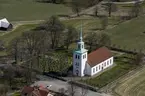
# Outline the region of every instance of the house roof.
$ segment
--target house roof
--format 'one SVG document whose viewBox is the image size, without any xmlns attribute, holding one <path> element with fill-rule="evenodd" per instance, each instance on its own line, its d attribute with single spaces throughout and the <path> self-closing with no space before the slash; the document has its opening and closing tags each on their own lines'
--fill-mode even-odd
<svg viewBox="0 0 145 96">
<path fill-rule="evenodd" d="M 29 94 L 34 90 L 34 88 L 29 86 L 26 86 L 22 89 L 22 93 L 26 93 Z"/>
<path fill-rule="evenodd" d="M 111 57 L 112 57 L 112 53 L 111 52 L 108 48 L 104 47 L 102 47 L 92 52 L 88 55 L 88 61 L 87 61 L 90 66 L 93 67 L 98 64 L 102 62 Z"/>
<path fill-rule="evenodd" d="M 0 20 L 0 27 L 8 28 L 10 24 L 6 18 L 4 18 Z"/>
<path fill-rule="evenodd" d="M 34 95 L 32 96 L 47 96 L 49 92 L 45 90 L 37 89 L 35 89 L 32 94 Z"/>
<path fill-rule="evenodd" d="M 36 87 L 25 86 L 22 91 L 23 94 L 28 93 L 26 94 L 31 94 L 31 92 L 33 96 L 47 96 L 49 92 L 50 91 L 46 88 L 36 88 L 38 87 L 34 88 Z"/>
<path fill-rule="evenodd" d="M 0 20 L 2 22 L 4 22 L 9 23 L 7 19 L 5 18 L 4 18 Z"/>
</svg>

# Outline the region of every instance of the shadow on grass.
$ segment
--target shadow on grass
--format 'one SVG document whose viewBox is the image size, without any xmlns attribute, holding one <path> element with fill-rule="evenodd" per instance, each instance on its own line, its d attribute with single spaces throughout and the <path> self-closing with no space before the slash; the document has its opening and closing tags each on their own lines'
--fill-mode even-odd
<svg viewBox="0 0 145 96">
<path fill-rule="evenodd" d="M 70 67 L 65 70 L 64 70 L 61 72 L 52 71 L 48 72 L 43 72 L 44 75 L 49 75 L 59 77 L 65 77 L 72 76 L 72 74 L 73 66 L 70 66 Z"/>
<path fill-rule="evenodd" d="M 100 31 L 104 30 L 101 28 L 93 28 L 88 30 L 94 31 L 99 30 Z"/>
<path fill-rule="evenodd" d="M 54 1 L 56 0 L 34 0 L 34 2 L 45 3 L 50 3 L 57 4 L 61 4 L 61 1 L 60 3 L 61 0 L 59 2 L 56 1 L 58 0 Z"/>
</svg>

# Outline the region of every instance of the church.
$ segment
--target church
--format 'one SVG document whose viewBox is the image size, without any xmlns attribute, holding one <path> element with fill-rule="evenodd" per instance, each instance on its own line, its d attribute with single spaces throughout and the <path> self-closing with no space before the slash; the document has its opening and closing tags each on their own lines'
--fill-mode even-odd
<svg viewBox="0 0 145 96">
<path fill-rule="evenodd" d="M 88 54 L 88 50 L 86 49 L 85 48 L 82 36 L 82 27 L 81 30 L 79 40 L 77 43 L 77 48 L 73 53 L 73 75 L 82 77 L 86 75 L 88 76 L 92 76 L 111 66 L 113 65 L 113 57 L 110 50 L 108 48 L 104 47 L 102 47 Z"/>
</svg>

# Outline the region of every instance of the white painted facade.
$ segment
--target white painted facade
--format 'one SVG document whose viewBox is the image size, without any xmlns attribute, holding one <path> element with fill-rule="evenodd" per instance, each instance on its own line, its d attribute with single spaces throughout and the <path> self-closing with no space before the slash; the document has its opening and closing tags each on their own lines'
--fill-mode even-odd
<svg viewBox="0 0 145 96">
<path fill-rule="evenodd" d="M 87 51 L 89 50 L 84 49 L 84 42 L 82 40 L 82 32 L 80 35 L 80 39 L 78 43 L 77 44 L 77 50 L 74 51 L 73 56 L 73 74 L 78 76 L 82 76 L 81 77 L 85 75 L 86 71 L 85 68 L 86 70 L 86 65 L 87 59 L 88 55 L 87 57 Z"/>
<path fill-rule="evenodd" d="M 93 67 L 91 67 L 91 71 L 90 76 L 92 76 L 100 72 L 101 71 L 102 71 L 107 68 L 113 65 L 113 57 L 110 58 L 100 63 Z M 88 63 L 88 65 L 89 65 L 89 64 Z"/>
<path fill-rule="evenodd" d="M 96 66 L 90 66 L 87 61 L 88 61 L 88 49 L 87 51 L 84 47 L 84 43 L 82 39 L 82 31 L 81 31 L 79 43 L 78 41 L 77 45 L 77 49 L 74 51 L 73 56 L 73 74 L 77 76 L 81 76 L 82 77 L 86 75 L 92 76 L 109 67 L 113 65 L 113 57 L 111 57 L 106 60 L 101 62 L 102 63 L 96 64 L 94 65 Z"/>
</svg>

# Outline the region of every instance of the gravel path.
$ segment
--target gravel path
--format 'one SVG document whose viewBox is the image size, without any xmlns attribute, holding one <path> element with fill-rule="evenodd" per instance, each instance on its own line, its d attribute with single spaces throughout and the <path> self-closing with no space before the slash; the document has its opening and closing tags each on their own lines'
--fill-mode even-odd
<svg viewBox="0 0 145 96">
<path fill-rule="evenodd" d="M 59 92 L 59 89 L 62 88 L 66 89 L 67 91 L 69 84 L 66 82 L 62 81 L 49 77 L 41 75 L 37 76 L 40 78 L 40 81 L 37 81 L 33 84 L 30 86 L 39 85 L 44 86 L 44 87 L 52 85 L 51 86 L 51 87 L 48 88 L 51 90 L 55 90 L 53 91 Z M 88 92 L 87 96 L 111 96 L 104 93 L 99 93 L 88 90 Z M 78 92 L 77 90 L 77 92 L 78 96 L 82 96 L 81 95 L 80 93 L 82 89 L 79 87 L 77 87 Z M 67 92 L 66 94 L 68 94 Z"/>
</svg>

